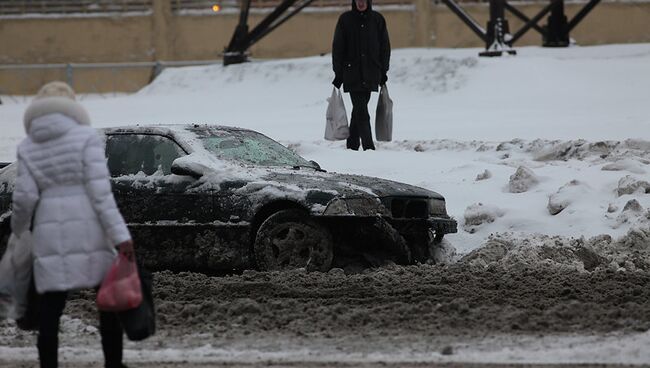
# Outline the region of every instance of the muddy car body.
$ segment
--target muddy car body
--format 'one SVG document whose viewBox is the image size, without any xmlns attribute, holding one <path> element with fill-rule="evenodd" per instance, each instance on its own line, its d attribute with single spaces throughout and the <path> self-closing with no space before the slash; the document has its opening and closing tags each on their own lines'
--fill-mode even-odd
<svg viewBox="0 0 650 368">
<path fill-rule="evenodd" d="M 377 178 L 325 172 L 314 161 L 307 161 L 290 150 L 260 133 L 240 128 L 204 125 L 112 127 L 101 131 L 106 136 L 106 153 L 115 198 L 133 235 L 140 260 L 150 268 L 215 272 L 253 268 L 270 269 L 297 267 L 319 270 L 345 266 L 352 261 L 371 265 L 389 260 L 404 264 L 428 261 L 445 233 L 456 232 L 456 222 L 447 215 L 444 198 L 435 192 L 405 184 Z M 0 227 L 5 243 L 9 232 L 9 222 L 16 165 L 12 164 L 0 171 Z"/>
</svg>

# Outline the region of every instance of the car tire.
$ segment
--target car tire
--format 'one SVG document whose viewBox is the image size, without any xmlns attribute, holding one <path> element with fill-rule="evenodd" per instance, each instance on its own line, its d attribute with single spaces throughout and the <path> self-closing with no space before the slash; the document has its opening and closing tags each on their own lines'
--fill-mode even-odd
<svg viewBox="0 0 650 368">
<path fill-rule="evenodd" d="M 324 226 L 311 218 L 305 211 L 297 209 L 289 209 L 276 212 L 267 218 L 260 226 L 256 234 L 254 245 L 255 258 L 259 269 L 265 271 L 304 268 L 308 271 L 318 271 L 325 272 L 330 269 L 333 257 L 333 239 L 329 230 Z"/>
</svg>

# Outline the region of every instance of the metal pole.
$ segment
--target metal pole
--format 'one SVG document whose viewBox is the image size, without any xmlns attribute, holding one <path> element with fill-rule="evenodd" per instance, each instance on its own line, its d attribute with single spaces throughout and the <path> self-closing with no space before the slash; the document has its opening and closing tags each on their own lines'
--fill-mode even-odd
<svg viewBox="0 0 650 368">
<path fill-rule="evenodd" d="M 154 81 L 162 71 L 163 69 L 162 63 L 160 61 L 156 61 L 153 66 L 152 71 L 152 73 L 149 82 L 150 83 Z"/>
<path fill-rule="evenodd" d="M 66 63 L 66 77 L 68 85 L 74 88 L 73 85 L 73 69 L 72 64 L 68 63 L 67 65 Z"/>
<path fill-rule="evenodd" d="M 229 44 L 224 53 L 223 64 L 226 65 L 240 63 L 247 61 L 247 57 L 245 54 L 245 50 L 249 47 L 243 43 L 248 33 L 248 26 L 247 21 L 251 4 L 251 0 L 244 0 L 241 4 L 239 23 L 236 27 L 235 31 Z"/>
<path fill-rule="evenodd" d="M 509 28 L 507 20 L 505 18 L 505 0 L 490 0 L 490 19 L 487 24 L 486 43 L 486 51 L 479 53 L 479 56 L 501 56 L 503 52 L 507 52 L 508 54 L 515 55 L 516 51 L 509 46 Z"/>
<path fill-rule="evenodd" d="M 551 13 L 548 18 L 548 22 L 546 28 L 547 31 L 543 38 L 543 47 L 565 47 L 569 46 L 569 29 L 566 17 L 564 11 L 564 0 L 552 0 L 551 5 L 552 3 Z"/>
</svg>

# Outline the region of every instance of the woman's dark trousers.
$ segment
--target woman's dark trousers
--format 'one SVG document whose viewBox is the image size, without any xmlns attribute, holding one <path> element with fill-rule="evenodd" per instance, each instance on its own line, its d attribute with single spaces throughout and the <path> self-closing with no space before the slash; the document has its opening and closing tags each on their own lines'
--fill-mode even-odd
<svg viewBox="0 0 650 368">
<path fill-rule="evenodd" d="M 58 365 L 58 334 L 60 319 L 64 309 L 67 297 L 67 292 L 47 292 L 41 295 L 40 320 L 39 331 L 37 343 L 41 368 L 56 368 Z M 107 312 L 99 312 L 101 342 L 105 359 L 105 367 L 109 368 L 122 367 L 122 337 L 123 331 L 116 314 Z"/>
<path fill-rule="evenodd" d="M 370 149 L 374 150 L 375 148 L 372 137 L 370 122 L 370 117 L 368 111 L 368 103 L 370 99 L 371 92 L 350 92 L 353 107 L 350 126 L 350 134 L 347 140 L 346 145 L 348 149 L 358 150 L 361 142 L 364 150 Z"/>
</svg>

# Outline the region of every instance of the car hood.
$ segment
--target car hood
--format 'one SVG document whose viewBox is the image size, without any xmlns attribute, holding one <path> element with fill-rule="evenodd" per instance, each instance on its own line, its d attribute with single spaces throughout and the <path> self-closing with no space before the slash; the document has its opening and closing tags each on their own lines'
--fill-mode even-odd
<svg viewBox="0 0 650 368">
<path fill-rule="evenodd" d="M 263 178 L 269 181 L 279 183 L 285 183 L 289 185 L 294 185 L 306 190 L 313 190 L 316 188 L 321 191 L 331 193 L 336 196 L 349 198 L 368 197 L 421 197 L 443 199 L 443 196 L 433 191 L 407 184 L 379 178 L 357 175 L 342 174 L 330 172 L 319 172 L 303 168 L 299 170 L 272 172 L 269 173 Z"/>
<path fill-rule="evenodd" d="M 189 171 L 197 172 L 203 177 L 203 181 L 222 187 L 225 185 L 233 188 L 240 188 L 240 194 L 249 191 L 258 191 L 267 186 L 281 188 L 313 194 L 319 192 L 325 197 L 344 197 L 348 198 L 375 197 L 381 198 L 394 196 L 399 197 L 415 197 L 445 199 L 442 195 L 432 191 L 412 185 L 374 177 L 327 172 L 309 167 L 271 167 L 247 166 L 231 162 L 219 160 L 210 155 L 203 152 L 196 152 L 176 161 Z"/>
</svg>

